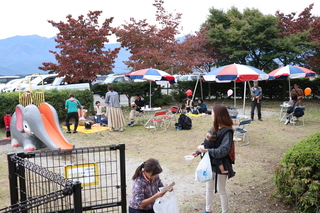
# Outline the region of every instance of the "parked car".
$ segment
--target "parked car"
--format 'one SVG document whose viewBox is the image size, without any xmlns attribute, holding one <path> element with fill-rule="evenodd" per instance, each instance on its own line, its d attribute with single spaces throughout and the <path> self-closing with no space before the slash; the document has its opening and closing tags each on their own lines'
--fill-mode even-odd
<svg viewBox="0 0 320 213">
<path fill-rule="evenodd" d="M 90 90 L 90 86 L 89 83 L 82 82 L 76 83 L 72 83 L 65 81 L 65 77 L 56 77 L 52 84 L 46 87 L 45 90 L 55 90 L 53 89 L 61 90 L 65 90 L 69 89 L 74 90 Z"/>
<path fill-rule="evenodd" d="M 127 77 L 126 77 L 123 75 L 113 75 L 111 76 L 106 78 L 103 84 L 117 83 L 122 82 L 122 83 L 129 82 L 133 82 L 133 80 L 131 78 Z"/>
<path fill-rule="evenodd" d="M 94 80 L 92 83 L 92 85 L 99 84 L 103 84 L 103 83 L 108 76 L 109 75 L 98 75 L 95 82 Z"/>
<path fill-rule="evenodd" d="M 198 79 L 198 75 L 193 74 L 189 74 L 187 75 L 183 75 L 175 76 L 177 81 L 193 81 Z"/>
<path fill-rule="evenodd" d="M 33 92 L 35 90 L 40 90 L 44 89 L 48 86 L 52 84 L 55 79 L 57 75 L 58 74 L 50 74 L 48 75 L 40 75 L 35 78 L 29 82 L 21 84 L 20 85 L 20 91 L 30 91 L 31 88 Z M 42 86 L 43 84 L 43 88 Z"/>
<path fill-rule="evenodd" d="M 6 84 L 11 81 L 15 79 L 20 79 L 20 77 L 18 76 L 0 76 L 0 90 L 2 91 Z"/>
<path fill-rule="evenodd" d="M 16 85 L 23 79 L 15 79 L 13 80 L 12 80 L 7 83 L 3 85 L 2 85 L 1 89 L 1 93 L 6 92 L 7 92 L 7 89 L 10 89 L 12 87 L 16 87 Z"/>
</svg>

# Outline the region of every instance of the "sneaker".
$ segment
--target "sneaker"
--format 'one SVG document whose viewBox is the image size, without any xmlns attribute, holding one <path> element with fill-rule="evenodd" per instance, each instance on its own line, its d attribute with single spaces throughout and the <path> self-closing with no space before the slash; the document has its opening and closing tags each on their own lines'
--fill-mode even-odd
<svg viewBox="0 0 320 213">
<path fill-rule="evenodd" d="M 126 125 L 128 126 L 133 126 L 134 122 L 135 121 L 131 121 L 131 122 Z"/>
<path fill-rule="evenodd" d="M 70 131 L 65 132 L 69 134 L 72 132 Z"/>
<path fill-rule="evenodd" d="M 291 122 L 290 121 L 288 118 L 284 124 L 287 125 Z"/>
<path fill-rule="evenodd" d="M 114 130 L 114 128 L 110 128 L 110 132 L 113 132 Z"/>
<path fill-rule="evenodd" d="M 77 133 L 77 131 L 73 131 L 73 133 Z"/>
<path fill-rule="evenodd" d="M 120 127 L 119 130 L 121 132 L 123 132 L 123 127 Z"/>
<path fill-rule="evenodd" d="M 261 118 L 257 120 L 262 121 L 263 121 Z"/>
<path fill-rule="evenodd" d="M 210 211 L 204 211 L 204 213 L 212 213 L 212 211 L 208 212 Z"/>
</svg>

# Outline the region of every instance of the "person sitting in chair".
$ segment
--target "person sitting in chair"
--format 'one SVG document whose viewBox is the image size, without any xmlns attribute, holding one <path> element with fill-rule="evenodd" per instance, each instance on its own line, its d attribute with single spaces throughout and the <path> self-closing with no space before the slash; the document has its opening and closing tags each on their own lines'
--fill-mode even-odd
<svg viewBox="0 0 320 213">
<path fill-rule="evenodd" d="M 206 113 L 207 112 L 207 108 L 206 104 L 203 100 L 203 99 L 200 98 L 199 100 L 198 98 L 198 102 L 197 106 L 199 113 Z"/>
<path fill-rule="evenodd" d="M 142 110 L 141 112 L 141 107 L 143 107 L 145 105 L 144 100 L 140 95 L 139 93 L 135 93 L 134 96 L 135 101 L 133 102 L 131 106 L 136 108 L 132 110 L 131 111 L 129 115 L 130 122 L 126 125 L 129 126 L 133 126 L 134 122 L 134 117 L 139 115 L 139 114 L 143 112 Z"/>
<path fill-rule="evenodd" d="M 292 94 L 291 99 L 288 103 L 289 106 L 287 112 L 287 116 L 286 114 L 287 119 L 285 123 L 285 125 L 288 125 L 293 116 L 295 116 L 294 114 L 296 107 L 297 107 L 301 106 L 300 101 L 299 102 L 297 94 Z"/>
</svg>

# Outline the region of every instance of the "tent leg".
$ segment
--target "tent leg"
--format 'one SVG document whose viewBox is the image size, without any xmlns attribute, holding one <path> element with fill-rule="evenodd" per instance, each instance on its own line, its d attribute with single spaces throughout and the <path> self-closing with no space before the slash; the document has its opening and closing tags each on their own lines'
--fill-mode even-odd
<svg viewBox="0 0 320 213">
<path fill-rule="evenodd" d="M 150 83 L 150 94 L 149 92 L 150 100 L 149 107 L 152 108 L 151 105 L 151 100 L 152 96 L 151 91 L 151 80 Z"/>
<path fill-rule="evenodd" d="M 243 115 L 245 115 L 245 106 L 246 92 L 246 80 L 244 83 L 244 91 L 243 104 Z"/>
<path fill-rule="evenodd" d="M 236 83 L 234 80 L 234 107 L 236 110 Z"/>
</svg>

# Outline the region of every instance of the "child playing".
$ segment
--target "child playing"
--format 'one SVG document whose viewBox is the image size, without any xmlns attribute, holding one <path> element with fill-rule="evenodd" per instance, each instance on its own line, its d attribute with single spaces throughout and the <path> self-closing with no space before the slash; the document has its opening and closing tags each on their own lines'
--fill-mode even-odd
<svg viewBox="0 0 320 213">
<path fill-rule="evenodd" d="M 95 106 L 96 104 L 95 108 L 96 114 L 96 123 L 99 124 L 101 125 L 99 126 L 104 126 L 104 125 L 101 120 L 102 113 L 102 109 L 100 105 L 100 101 L 96 101 Z"/>
<path fill-rule="evenodd" d="M 10 110 L 6 110 L 5 112 L 4 121 L 6 134 L 6 138 L 7 140 L 11 140 L 10 126 L 11 118 L 11 112 Z"/>
<path fill-rule="evenodd" d="M 211 130 L 209 130 L 206 135 L 206 139 L 205 137 L 204 141 L 202 145 L 203 145 L 205 149 L 212 148 L 216 148 L 220 145 L 215 143 L 217 139 L 217 133 Z M 229 172 L 225 170 L 224 169 L 224 165 L 223 167 L 222 160 L 220 159 L 214 158 L 210 160 L 212 160 L 212 164 L 217 164 L 222 174 L 225 174 Z"/>
<path fill-rule="evenodd" d="M 261 90 L 258 89 L 258 87 L 253 87 L 252 90 L 255 96 L 259 96 L 261 94 Z M 257 103 L 260 103 L 260 99 L 257 99 Z M 254 98 L 253 96 L 252 101 L 254 101 L 255 97 Z"/>
</svg>

